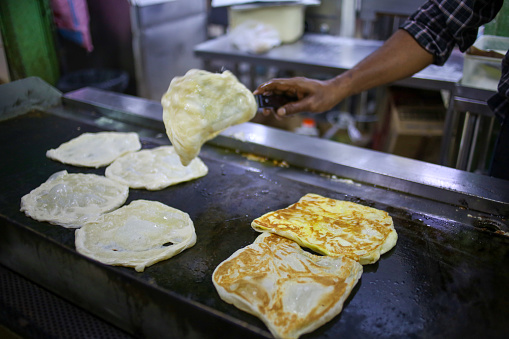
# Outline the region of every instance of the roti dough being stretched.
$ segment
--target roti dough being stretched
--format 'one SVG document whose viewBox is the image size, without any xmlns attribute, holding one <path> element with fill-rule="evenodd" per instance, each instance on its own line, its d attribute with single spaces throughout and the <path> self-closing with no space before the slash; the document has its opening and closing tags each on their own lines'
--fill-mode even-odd
<svg viewBox="0 0 509 339">
<path fill-rule="evenodd" d="M 230 126 L 248 121 L 255 116 L 257 109 L 257 104 L 253 95 L 231 72 L 213 73 L 202 70 L 192 69 L 183 76 L 173 78 L 167 91 L 163 96 L 161 101 L 163 108 L 163 119 L 168 137 L 180 157 L 182 163 L 185 167 L 198 155 L 203 144 Z"/>
<path fill-rule="evenodd" d="M 51 149 L 47 151 L 46 156 L 51 159 L 70 165 L 86 167 L 93 167 L 97 168 L 108 165 L 122 155 L 139 150 L 141 147 L 138 134 L 133 132 L 99 132 L 97 133 L 84 133 L 73 139 L 60 145 L 57 149 Z"/>
<path fill-rule="evenodd" d="M 119 158 L 106 168 L 105 175 L 107 177 L 127 185 L 132 188 L 138 189 L 143 188 L 150 190 L 159 190 L 182 182 L 189 181 L 204 176 L 208 173 L 208 167 L 198 158 L 193 159 L 188 166 L 183 166 L 177 154 L 172 146 L 162 146 L 153 149 L 149 149 L 127 154 Z"/>
<path fill-rule="evenodd" d="M 276 338 L 296 338 L 303 334 L 308 333 L 323 325 L 341 312 L 344 303 L 362 274 L 363 268 L 358 262 L 346 257 L 334 257 L 313 255 L 303 250 L 293 241 L 265 231 L 250 245 L 235 252 L 215 269 L 212 276 L 213 283 L 221 299 L 261 319 Z"/>
<path fill-rule="evenodd" d="M 143 272 L 145 268 L 158 262 L 173 257 L 196 243 L 196 235 L 193 223 L 188 214 L 156 201 L 137 200 L 117 210 L 103 215 L 96 220 L 88 223 L 76 231 L 75 245 L 78 252 L 84 255 L 109 265 L 133 267 L 139 272 Z"/>
<path fill-rule="evenodd" d="M 384 211 L 351 202 L 332 199 L 315 194 L 307 194 L 296 203 L 286 208 L 268 213 L 252 221 L 252 227 L 259 232 L 271 232 L 291 239 L 303 246 L 322 254 L 332 256 L 346 256 L 359 261 L 362 265 L 376 262 L 380 256 L 394 247 L 398 238 L 391 217 Z"/>
<path fill-rule="evenodd" d="M 113 210 L 124 204 L 128 196 L 129 190 L 128 186 L 102 176 L 91 174 L 70 174 L 65 170 L 53 174 L 49 179 L 21 199 L 21 210 L 28 216 L 39 221 L 43 221 L 69 228 L 77 228 L 87 221 L 95 219 L 100 215 Z"/>
</svg>

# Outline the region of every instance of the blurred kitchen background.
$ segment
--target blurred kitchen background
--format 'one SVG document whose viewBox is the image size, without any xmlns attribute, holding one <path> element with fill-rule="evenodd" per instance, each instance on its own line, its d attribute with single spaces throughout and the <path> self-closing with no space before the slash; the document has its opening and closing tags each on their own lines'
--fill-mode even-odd
<svg viewBox="0 0 509 339">
<path fill-rule="evenodd" d="M 386 40 L 409 15 L 422 4 L 424 0 L 365 0 L 267 1 L 250 3 L 245 1 L 177 0 L 1 0 L 0 5 L 0 83 L 37 75 L 63 92 L 90 86 L 159 101 L 173 77 L 182 75 L 192 68 L 203 68 L 212 71 L 232 70 L 250 89 L 273 77 L 303 76 L 326 79 L 332 75 L 304 69 L 253 64 L 247 57 L 245 62 L 223 58 L 203 60 L 194 51 L 202 43 L 227 36 L 236 27 L 251 19 L 260 20 L 278 29 L 283 45 L 291 45 L 308 35 L 315 37 L 319 35 L 352 39 L 357 42 Z M 449 87 L 407 86 L 403 83 L 373 90 L 347 100 L 330 112 L 318 115 L 302 114 L 281 120 L 259 115 L 253 121 L 293 132 L 309 135 L 481 173 L 485 172 L 497 130 L 492 117 L 484 110 L 460 113 L 463 109 L 450 108 L 465 91 L 456 91 Z M 474 88 L 473 98 L 494 91 L 500 71 L 500 56 L 467 54 L 459 56 L 460 71 L 466 88 Z M 495 43 L 507 50 L 509 37 L 509 5 L 507 1 L 496 20 L 480 30 L 479 38 L 485 38 L 481 49 L 492 50 Z M 453 118 L 446 129 L 448 114 Z M 444 151 L 444 137 L 449 148 Z M 466 141 L 470 147 L 463 148 Z"/>
</svg>

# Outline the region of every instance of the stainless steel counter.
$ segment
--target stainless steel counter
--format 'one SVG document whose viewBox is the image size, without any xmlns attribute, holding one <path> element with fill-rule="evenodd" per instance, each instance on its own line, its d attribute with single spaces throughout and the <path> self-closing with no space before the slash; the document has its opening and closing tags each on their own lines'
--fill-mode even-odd
<svg viewBox="0 0 509 339">
<path fill-rule="evenodd" d="M 251 54 L 238 49 L 232 45 L 227 36 L 223 36 L 197 45 L 194 50 L 196 56 L 207 62 L 211 60 L 221 60 L 237 62 L 246 62 L 251 64 L 273 66 L 287 70 L 297 70 L 307 72 L 326 73 L 332 75 L 337 75 L 351 68 L 382 45 L 384 41 L 355 39 L 328 35 L 314 34 L 305 34 L 301 39 L 294 43 L 281 45 L 263 54 Z M 452 90 L 454 86 L 462 78 L 463 62 L 463 56 L 459 51 L 455 51 L 443 67 L 431 65 L 410 78 L 396 82 L 401 85 L 419 88 Z"/>
</svg>

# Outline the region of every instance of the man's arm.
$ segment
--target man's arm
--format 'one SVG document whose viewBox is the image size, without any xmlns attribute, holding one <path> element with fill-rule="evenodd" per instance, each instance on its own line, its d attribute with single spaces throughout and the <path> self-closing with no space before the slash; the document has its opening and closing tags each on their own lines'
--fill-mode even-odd
<svg viewBox="0 0 509 339">
<path fill-rule="evenodd" d="M 376 51 L 367 57 L 351 69 L 339 76 L 331 80 L 332 85 L 341 88 L 345 81 L 350 91 L 345 93 L 350 96 L 375 87 L 393 82 L 411 76 L 433 63 L 433 56 L 423 48 L 419 44 L 411 35 L 404 30 L 398 30 Z"/>
<path fill-rule="evenodd" d="M 399 30 L 377 50 L 351 69 L 332 79 L 324 81 L 305 78 L 275 79 L 263 84 L 256 89 L 255 94 L 268 93 L 288 94 L 300 97 L 298 101 L 287 104 L 279 109 L 277 115 L 291 114 L 305 111 L 319 113 L 330 109 L 347 97 L 375 87 L 393 82 L 410 76 L 421 70 L 433 62 L 433 55 L 426 51 L 410 34 L 403 30 Z"/>
</svg>

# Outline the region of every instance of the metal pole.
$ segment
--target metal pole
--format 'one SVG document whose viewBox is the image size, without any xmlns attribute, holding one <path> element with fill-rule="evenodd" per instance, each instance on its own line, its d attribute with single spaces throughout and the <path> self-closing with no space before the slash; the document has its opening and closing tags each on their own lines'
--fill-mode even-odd
<svg viewBox="0 0 509 339">
<path fill-rule="evenodd" d="M 458 154 L 456 165 L 456 169 L 466 170 L 468 158 L 468 153 L 469 155 L 474 123 L 475 125 L 475 117 L 470 112 L 466 112 L 463 127 Z"/>
</svg>

